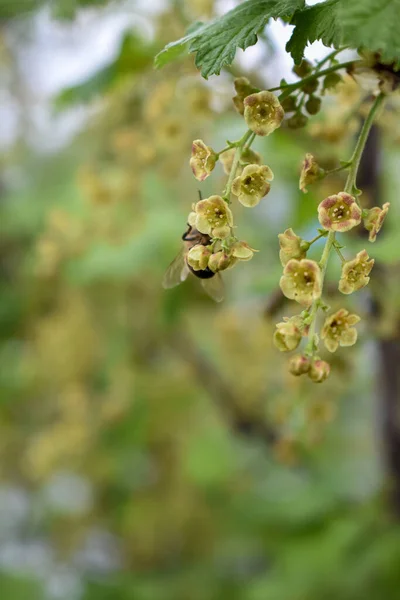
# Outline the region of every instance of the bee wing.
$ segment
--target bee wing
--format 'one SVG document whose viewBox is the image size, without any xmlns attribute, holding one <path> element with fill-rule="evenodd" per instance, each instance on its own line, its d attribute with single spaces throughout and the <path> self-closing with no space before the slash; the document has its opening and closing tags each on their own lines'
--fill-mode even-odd
<svg viewBox="0 0 400 600">
<path fill-rule="evenodd" d="M 221 302 L 224 298 L 225 290 L 223 280 L 219 272 L 215 276 L 208 279 L 201 280 L 201 284 L 205 291 L 211 298 L 217 302 Z"/>
<path fill-rule="evenodd" d="M 162 283 L 163 288 L 168 289 L 177 286 L 187 278 L 189 271 L 186 263 L 185 256 L 185 248 L 183 247 L 176 257 L 171 263 L 167 269 L 164 275 Z"/>
</svg>

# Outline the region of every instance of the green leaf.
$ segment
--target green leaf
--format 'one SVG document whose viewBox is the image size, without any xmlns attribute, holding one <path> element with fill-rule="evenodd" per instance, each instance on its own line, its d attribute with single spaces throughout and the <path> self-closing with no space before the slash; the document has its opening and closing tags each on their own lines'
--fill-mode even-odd
<svg viewBox="0 0 400 600">
<path fill-rule="evenodd" d="M 158 69 L 175 60 L 188 51 L 188 45 L 191 40 L 193 40 L 200 31 L 208 26 L 201 22 L 194 22 L 189 28 L 186 36 L 176 41 L 167 44 L 155 57 L 154 62 L 154 66 Z"/>
<path fill-rule="evenodd" d="M 371 51 L 381 51 L 382 59 L 386 61 L 400 61 L 400 38 L 399 34 L 400 12 L 400 0 L 340 0 L 338 13 L 344 28 L 346 41 L 354 47 L 362 46 Z"/>
<path fill-rule="evenodd" d="M 296 64 L 300 63 L 303 57 L 307 44 L 320 40 L 326 46 L 331 46 L 338 48 L 342 42 L 343 33 L 341 23 L 338 16 L 340 0 L 329 0 L 323 3 L 296 11 L 291 21 L 295 28 L 289 41 L 286 46 L 286 50 L 291 54 Z"/>
<path fill-rule="evenodd" d="M 295 11 L 304 5 L 304 0 L 247 0 L 221 17 L 207 24 L 200 26 L 178 41 L 169 44 L 155 57 L 155 66 L 160 67 L 181 55 L 189 45 L 189 52 L 196 53 L 196 66 L 201 69 L 201 74 L 207 79 L 210 75 L 219 74 L 223 66 L 231 64 L 234 59 L 237 48 L 245 49 L 257 42 L 258 35 L 264 28 L 270 18 L 279 18 L 290 17 Z"/>
</svg>

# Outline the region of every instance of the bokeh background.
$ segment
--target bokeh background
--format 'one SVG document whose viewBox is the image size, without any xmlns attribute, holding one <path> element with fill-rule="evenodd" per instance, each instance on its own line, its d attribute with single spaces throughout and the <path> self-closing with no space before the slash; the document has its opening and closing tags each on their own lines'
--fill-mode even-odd
<svg viewBox="0 0 400 600">
<path fill-rule="evenodd" d="M 211 1 L 0 0 L 0 598 L 8 600 L 395 600 L 400 597 L 400 478 L 398 297 L 399 141 L 396 97 L 372 134 L 359 179 L 365 205 L 391 201 L 391 213 L 379 241 L 368 249 L 377 260 L 372 285 L 344 302 L 364 318 L 358 345 L 333 355 L 331 378 L 321 386 L 287 374 L 287 359 L 271 345 L 275 323 L 296 309 L 283 301 L 277 286 L 280 275 L 277 234 L 290 226 L 307 239 L 314 237 L 318 201 L 343 186 L 341 173 L 302 195 L 298 188 L 299 167 L 305 152 L 313 152 L 326 168 L 349 156 L 368 101 L 366 89 L 346 79 L 335 94 L 323 94 L 323 110 L 304 131 L 283 128 L 255 145 L 276 174 L 271 193 L 253 210 L 234 206 L 240 236 L 260 251 L 249 261 L 226 273 L 226 301 L 219 306 L 206 296 L 194 278 L 168 292 L 160 287 L 163 273 L 178 251 L 192 201 L 224 188 L 225 175 L 219 166 L 203 185 L 194 180 L 188 164 L 192 139 L 202 138 L 217 150 L 243 134 L 243 119 L 232 109 L 233 76 L 246 75 L 259 87 L 275 86 L 283 76 L 291 81 L 291 62 L 283 50 L 291 28 L 277 22 L 268 27 L 257 46 L 239 55 L 231 70 L 204 82 L 189 57 L 158 72 L 153 69 L 153 56 L 164 44 L 182 35 L 191 21 L 209 18 L 235 4 Z M 331 307 L 344 304 L 335 290 L 339 266 L 334 256 L 329 271 Z M 365 248 L 365 238 L 348 235 L 346 241 L 348 255 Z M 314 44 L 308 57 L 323 57 L 329 50 Z"/>
</svg>

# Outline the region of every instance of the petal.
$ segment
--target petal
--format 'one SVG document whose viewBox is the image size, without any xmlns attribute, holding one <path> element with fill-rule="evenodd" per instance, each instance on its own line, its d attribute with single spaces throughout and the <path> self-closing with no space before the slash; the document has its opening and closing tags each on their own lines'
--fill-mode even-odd
<svg viewBox="0 0 400 600">
<path fill-rule="evenodd" d="M 355 344 L 357 340 L 357 330 L 354 328 L 350 328 L 342 333 L 340 337 L 340 345 L 344 347 L 351 346 Z"/>
<path fill-rule="evenodd" d="M 338 341 L 335 340 L 330 337 L 326 337 L 324 340 L 325 347 L 326 347 L 328 351 L 332 352 L 332 353 L 336 351 L 338 347 Z"/>
<path fill-rule="evenodd" d="M 239 201 L 243 206 L 248 207 L 253 207 L 259 204 L 260 200 L 261 200 L 261 196 L 253 194 L 247 194 L 241 193 L 238 198 Z"/>
<path fill-rule="evenodd" d="M 196 220 L 195 226 L 197 230 L 201 233 L 207 234 L 209 235 L 211 234 L 211 230 L 212 228 L 207 218 L 201 214 L 198 214 Z"/>
</svg>

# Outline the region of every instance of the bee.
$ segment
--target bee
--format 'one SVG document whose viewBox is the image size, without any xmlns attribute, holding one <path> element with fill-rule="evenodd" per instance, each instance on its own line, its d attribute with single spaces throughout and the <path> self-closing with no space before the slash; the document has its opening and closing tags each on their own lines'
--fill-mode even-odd
<svg viewBox="0 0 400 600">
<path fill-rule="evenodd" d="M 203 270 L 195 270 L 187 263 L 187 255 L 190 249 L 196 245 L 200 244 L 206 246 L 211 243 L 211 239 L 209 235 L 201 233 L 196 229 L 188 224 L 188 230 L 182 235 L 183 247 L 169 266 L 163 278 L 163 287 L 166 289 L 174 287 L 185 281 L 190 272 L 195 276 L 201 280 L 201 284 L 207 294 L 217 302 L 223 301 L 224 296 L 224 286 L 220 273 L 216 273 L 207 267 Z"/>
</svg>

